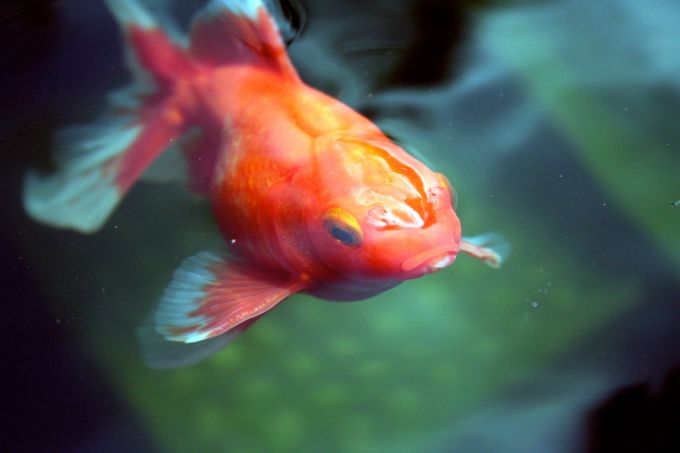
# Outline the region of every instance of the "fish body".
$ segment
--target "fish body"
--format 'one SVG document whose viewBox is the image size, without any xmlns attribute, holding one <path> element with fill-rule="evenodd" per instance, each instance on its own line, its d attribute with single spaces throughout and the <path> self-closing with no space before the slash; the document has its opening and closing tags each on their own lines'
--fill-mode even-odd
<svg viewBox="0 0 680 453">
<path fill-rule="evenodd" d="M 213 209 L 219 224 L 234 253 L 261 267 L 286 271 L 307 280 L 306 291 L 335 299 L 360 299 L 408 278 L 414 278 L 432 270 L 427 264 L 429 258 L 454 259 L 460 239 L 460 224 L 451 206 L 451 197 L 443 177 L 433 172 L 393 143 L 369 120 L 337 101 L 307 86 L 299 80 L 287 83 L 275 74 L 249 71 L 231 94 L 212 97 L 218 104 L 213 110 L 223 110 L 222 118 L 237 118 L 232 123 L 212 193 Z M 341 222 L 343 228 L 351 228 L 350 223 L 356 222 L 361 235 L 361 245 L 349 246 L 341 243 L 328 232 L 328 222 Z M 218 75 L 212 87 L 217 91 L 223 86 Z M 423 251 L 434 255 L 413 261 Z M 413 234 L 415 230 L 427 230 L 427 234 Z M 233 80 L 233 74 L 223 74 L 226 79 Z"/>
<path fill-rule="evenodd" d="M 452 204 L 453 190 L 445 177 L 427 167 L 389 139 L 372 122 L 339 101 L 304 84 L 291 64 L 273 19 L 259 0 L 213 0 L 193 19 L 187 47 L 174 42 L 135 0 L 108 0 L 108 4 L 122 28 L 131 58 L 135 85 L 114 97 L 111 113 L 103 122 L 74 134 L 57 156 L 58 171 L 51 176 L 28 175 L 24 199 L 28 213 L 40 221 L 89 233 L 100 227 L 125 193 L 161 154 L 171 148 L 183 156 L 191 190 L 208 198 L 227 246 L 227 252 L 202 252 L 187 259 L 175 273 L 155 312 L 139 332 L 145 356 L 151 366 L 164 367 L 194 363 L 220 348 L 287 296 L 302 291 L 327 300 L 362 300 L 403 282 L 449 266 L 461 251 L 498 266 L 502 257 L 487 246 L 488 238 L 472 242 L 461 238 L 461 226 Z"/>
</svg>

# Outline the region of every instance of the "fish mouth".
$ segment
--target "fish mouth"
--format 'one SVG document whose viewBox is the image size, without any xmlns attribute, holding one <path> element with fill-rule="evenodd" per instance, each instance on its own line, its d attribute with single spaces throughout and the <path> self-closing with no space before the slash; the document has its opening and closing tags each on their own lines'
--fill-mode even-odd
<svg viewBox="0 0 680 453">
<path fill-rule="evenodd" d="M 401 265 L 402 272 L 411 272 L 417 269 L 421 269 L 426 273 L 430 273 L 447 267 L 453 263 L 458 252 L 458 247 L 454 245 L 445 245 L 417 254 L 403 261 Z"/>
</svg>

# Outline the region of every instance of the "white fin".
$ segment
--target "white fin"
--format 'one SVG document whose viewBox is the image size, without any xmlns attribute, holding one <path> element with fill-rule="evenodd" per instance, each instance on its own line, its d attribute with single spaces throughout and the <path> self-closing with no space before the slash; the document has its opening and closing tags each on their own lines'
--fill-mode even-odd
<svg viewBox="0 0 680 453">
<path fill-rule="evenodd" d="M 146 323 L 136 331 L 141 348 L 143 359 L 147 366 L 157 369 L 174 368 L 191 365 L 201 361 L 223 348 L 238 335 L 240 331 L 229 332 L 207 340 L 196 343 L 185 343 L 169 341 L 159 334 L 152 323 Z"/>
<path fill-rule="evenodd" d="M 179 140 L 188 125 L 174 122 L 172 115 L 164 115 L 163 108 L 175 108 L 165 99 L 154 100 L 157 115 L 137 119 L 132 112 L 138 112 L 145 95 L 153 92 L 159 80 L 169 86 L 173 83 L 172 64 L 183 65 L 183 60 L 171 61 L 163 74 L 156 75 L 153 68 L 145 69 L 140 66 L 130 46 L 127 46 L 128 63 L 135 77 L 134 84 L 110 94 L 108 113 L 96 125 L 72 127 L 59 132 L 55 156 L 56 170 L 53 174 L 44 176 L 32 171 L 25 177 L 23 201 L 26 211 L 37 220 L 57 227 L 68 228 L 87 233 L 95 231 L 103 224 L 127 191 L 153 160 L 164 151 L 166 144 Z M 132 25 L 145 30 L 155 27 L 155 22 L 139 3 L 133 0 L 107 0 L 107 4 L 118 20 L 124 31 Z M 181 56 L 183 52 L 170 41 L 160 46 L 161 51 Z"/>
<path fill-rule="evenodd" d="M 114 162 L 117 156 L 125 151 L 138 136 L 141 128 L 137 126 L 130 126 L 127 118 L 115 122 L 111 121 L 102 125 L 74 127 L 61 132 L 59 151 L 55 155 L 57 170 L 54 174 L 43 176 L 33 171 L 29 172 L 25 178 L 23 199 L 25 208 L 31 217 L 39 221 L 62 228 L 70 228 L 86 233 L 95 231 L 103 224 L 120 200 L 121 194 L 116 184 L 115 178 L 117 174 Z"/>
<path fill-rule="evenodd" d="M 248 16 L 253 19 L 257 19 L 257 12 L 259 8 L 265 6 L 262 1 L 258 0 L 212 0 L 200 14 L 212 15 L 220 15 L 226 10 L 232 13 Z"/>
<path fill-rule="evenodd" d="M 172 282 L 165 290 L 158 307 L 153 316 L 153 322 L 156 327 L 156 331 L 168 340 L 192 343 L 204 340 L 209 337 L 200 330 L 194 333 L 180 335 L 173 333 L 171 329 L 176 329 L 206 324 L 207 320 L 204 316 L 197 316 L 193 314 L 202 304 L 208 295 L 205 288 L 209 285 L 218 283 L 218 277 L 211 268 L 223 264 L 225 260 L 213 252 L 201 252 L 184 260 L 179 268 L 174 272 Z"/>
<path fill-rule="evenodd" d="M 150 29 L 157 26 L 155 21 L 151 15 L 135 0 L 104 0 L 108 7 L 119 23 L 126 25 L 135 25 L 145 29 Z"/>
</svg>

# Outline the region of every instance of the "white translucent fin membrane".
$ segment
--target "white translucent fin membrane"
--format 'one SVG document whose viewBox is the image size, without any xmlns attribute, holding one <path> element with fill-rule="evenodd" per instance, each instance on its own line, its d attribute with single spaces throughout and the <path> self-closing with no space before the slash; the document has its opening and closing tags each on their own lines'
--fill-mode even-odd
<svg viewBox="0 0 680 453">
<path fill-rule="evenodd" d="M 127 25 L 135 25 L 147 29 L 154 28 L 156 24 L 153 18 L 137 0 L 106 0 L 105 1 L 112 13 L 120 23 Z"/>
<path fill-rule="evenodd" d="M 257 12 L 260 7 L 264 7 L 263 2 L 259 0 L 212 0 L 204 11 L 204 13 L 211 14 L 220 14 L 225 10 L 237 14 L 245 15 L 251 18 L 257 18 Z"/>
<path fill-rule="evenodd" d="M 52 174 L 44 176 L 32 171 L 27 174 L 24 184 L 24 206 L 29 215 L 37 220 L 57 227 L 74 229 L 85 233 L 95 231 L 104 223 L 122 197 L 115 180 L 118 166 L 117 157 L 125 151 L 140 133 L 140 127 L 126 125 L 130 121 L 120 121 L 103 125 L 70 128 L 62 133 L 63 142 L 55 156 L 58 169 Z"/>
</svg>

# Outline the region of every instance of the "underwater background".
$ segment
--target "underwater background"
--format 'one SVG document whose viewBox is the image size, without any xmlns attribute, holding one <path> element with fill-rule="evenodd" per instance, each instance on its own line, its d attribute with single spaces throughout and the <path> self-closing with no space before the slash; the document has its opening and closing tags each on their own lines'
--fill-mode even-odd
<svg viewBox="0 0 680 453">
<path fill-rule="evenodd" d="M 89 0 L 13 0 L 0 5 L 0 136 L 2 327 L 4 353 L 1 440 L 2 451 L 71 452 L 215 452 L 286 451 L 523 452 L 670 451 L 680 443 L 680 208 L 671 204 L 680 198 L 680 3 L 676 0 L 517 0 L 310 0 L 284 4 L 291 56 L 303 79 L 366 114 L 400 143 L 450 179 L 459 196 L 458 213 L 467 236 L 492 231 L 506 236 L 513 254 L 499 271 L 463 256 L 442 272 L 403 284 L 373 299 L 349 304 L 330 303 L 304 296 L 293 296 L 222 351 L 199 365 L 177 370 L 155 371 L 143 366 L 133 331 L 153 306 L 182 258 L 223 244 L 206 203 L 173 184 L 137 184 L 102 230 L 90 237 L 33 223 L 21 208 L 21 180 L 28 168 L 49 169 L 54 132 L 61 127 L 90 121 L 105 109 L 104 94 L 129 82 L 117 28 L 102 3 Z M 143 2 L 185 26 L 203 1 L 155 1 Z"/>
</svg>

